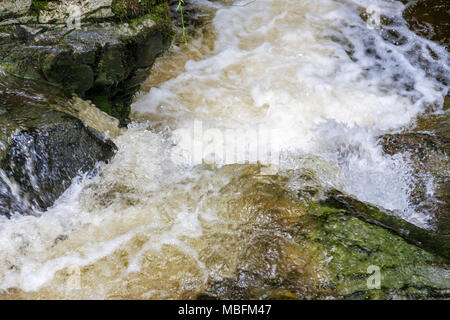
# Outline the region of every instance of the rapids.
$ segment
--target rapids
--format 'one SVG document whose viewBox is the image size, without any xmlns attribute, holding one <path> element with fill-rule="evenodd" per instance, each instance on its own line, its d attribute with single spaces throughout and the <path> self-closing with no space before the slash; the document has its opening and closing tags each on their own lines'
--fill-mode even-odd
<svg viewBox="0 0 450 320">
<path fill-rule="evenodd" d="M 176 42 L 168 53 L 159 59 L 132 108 L 133 122 L 125 132 L 114 140 L 120 150 L 109 165 L 100 164 L 102 173 L 94 177 L 80 177 L 52 208 L 37 216 L 17 216 L 10 220 L 0 220 L 0 290 L 10 290 L 3 297 L 76 298 L 193 298 L 209 278 L 220 278 L 232 272 L 236 266 L 240 249 L 249 243 L 254 235 L 251 208 L 255 203 L 250 189 L 243 187 L 241 192 L 230 189 L 230 183 L 245 186 L 245 180 L 240 180 L 247 163 L 261 163 L 267 172 L 290 178 L 293 171 L 307 168 L 319 173 L 318 182 L 324 187 L 336 187 L 357 197 L 390 210 L 412 223 L 427 228 L 431 217 L 428 213 L 419 211 L 410 203 L 409 196 L 414 184 L 410 168 L 401 156 L 385 156 L 377 142 L 377 136 L 410 125 L 419 113 L 439 112 L 449 89 L 450 75 L 450 56 L 443 47 L 413 34 L 400 16 L 404 6 L 400 1 L 378 0 L 270 0 L 216 1 L 194 0 L 190 3 L 203 13 L 204 27 L 189 38 L 189 46 Z M 267 229 L 258 231 L 258 236 L 271 236 L 277 229 L 268 225 Z M 317 277 L 326 277 L 317 270 Z"/>
</svg>

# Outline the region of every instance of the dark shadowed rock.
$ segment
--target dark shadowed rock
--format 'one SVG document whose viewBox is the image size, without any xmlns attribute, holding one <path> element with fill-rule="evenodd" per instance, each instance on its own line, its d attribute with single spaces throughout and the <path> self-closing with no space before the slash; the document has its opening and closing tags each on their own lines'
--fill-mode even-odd
<svg viewBox="0 0 450 320">
<path fill-rule="evenodd" d="M 450 2 L 447 0 L 417 0 L 413 1 L 409 1 L 403 15 L 408 22 L 411 29 L 417 33 L 431 40 L 438 42 L 448 50 L 450 49 Z"/>
<path fill-rule="evenodd" d="M 126 0 L 103 0 L 99 1 L 87 0 L 66 0 L 55 2 L 40 2 L 38 7 L 34 2 L 29 12 L 22 13 L 20 19 L 7 19 L 0 22 L 0 66 L 9 73 L 24 78 L 47 82 L 60 87 L 68 94 L 75 93 L 94 102 L 100 109 L 120 120 L 122 125 L 127 124 L 132 98 L 148 75 L 156 57 L 168 48 L 171 42 L 172 32 L 167 2 L 163 0 L 144 0 L 139 2 Z M 77 5 L 81 13 L 79 27 L 67 23 L 69 16 L 71 5 Z"/>
<path fill-rule="evenodd" d="M 2 101 L 0 105 L 0 214 L 9 217 L 12 213 L 31 214 L 33 210 L 45 210 L 71 185 L 73 178 L 83 173 L 92 172 L 98 161 L 107 161 L 113 156 L 116 147 L 110 140 L 105 138 L 96 130 L 87 126 L 79 119 L 66 112 L 59 111 L 49 105 L 45 97 L 26 89 L 25 85 L 20 85 L 20 90 L 15 90 L 11 82 L 0 86 Z"/>
</svg>

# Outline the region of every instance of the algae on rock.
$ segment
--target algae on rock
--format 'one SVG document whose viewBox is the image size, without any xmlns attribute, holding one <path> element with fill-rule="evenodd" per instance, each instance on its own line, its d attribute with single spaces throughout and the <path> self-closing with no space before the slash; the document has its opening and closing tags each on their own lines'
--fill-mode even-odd
<svg viewBox="0 0 450 320">
<path fill-rule="evenodd" d="M 140 85 L 148 76 L 156 57 L 166 50 L 170 44 L 173 33 L 170 20 L 167 2 L 151 0 L 146 1 L 110 0 L 95 1 L 89 0 L 65 0 L 38 5 L 35 1 L 28 12 L 17 18 L 0 22 L 0 67 L 10 74 L 32 80 L 47 82 L 60 87 L 68 94 L 76 93 L 82 98 L 89 99 L 101 109 L 120 120 L 121 125 L 127 125 L 132 97 L 139 89 Z M 67 23 L 72 17 L 70 9 L 74 7 L 78 8 L 77 15 L 80 25 Z M 117 12 L 117 8 L 123 4 L 126 13 Z M 133 3 L 139 6 L 127 8 Z"/>
<path fill-rule="evenodd" d="M 35 89 L 24 83 L 16 83 L 12 82 L 0 83 L 0 91 L 3 92 L 0 107 L 0 215 L 9 217 L 14 214 L 31 214 L 48 209 L 72 183 L 73 178 L 83 173 L 88 173 L 93 171 L 99 161 L 107 161 L 114 155 L 116 148 L 113 142 L 102 133 L 102 127 L 98 125 L 93 128 L 85 124 L 92 123 L 92 111 L 87 113 L 88 108 L 77 105 L 81 101 L 73 100 L 59 104 L 51 103 L 51 98 L 45 96 L 40 93 L 40 89 Z M 96 114 L 95 122 L 104 123 L 109 123 L 108 129 L 112 134 L 116 134 L 118 121 L 113 121 L 105 115 Z M 84 123 L 75 116 L 84 117 Z M 8 90 L 3 91 L 1 86 L 6 86 Z M 18 85 L 18 89 L 14 90 L 14 85 Z M 44 90 L 50 93 L 52 89 Z"/>
<path fill-rule="evenodd" d="M 238 174 L 221 192 L 220 197 L 226 199 L 228 213 L 233 211 L 233 220 L 223 215 L 224 223 L 235 223 L 235 218 L 240 217 L 239 223 L 233 227 L 246 241 L 246 245 L 241 244 L 232 265 L 227 261 L 229 275 L 211 276 L 202 292 L 196 296 L 200 299 L 339 299 L 357 299 L 448 298 L 450 286 L 449 249 L 439 245 L 449 239 L 424 230 L 424 237 L 415 227 L 382 210 L 356 200 L 342 192 L 317 190 L 317 194 L 323 194 L 322 200 L 315 200 L 304 196 L 312 191 L 308 187 L 306 193 L 299 190 L 292 191 L 290 178 L 277 175 L 262 174 L 262 167 L 251 166 L 227 166 L 218 170 L 233 170 Z M 368 288 L 370 266 L 379 268 L 381 279 L 379 288 Z M 412 244 L 418 235 L 420 240 L 436 237 L 443 240 L 424 249 Z M 220 261 L 220 252 L 210 254 L 211 259 Z M 296 179 L 315 179 L 302 173 Z M 299 180 L 297 185 L 304 184 Z M 336 197 L 342 201 L 336 202 Z"/>
</svg>

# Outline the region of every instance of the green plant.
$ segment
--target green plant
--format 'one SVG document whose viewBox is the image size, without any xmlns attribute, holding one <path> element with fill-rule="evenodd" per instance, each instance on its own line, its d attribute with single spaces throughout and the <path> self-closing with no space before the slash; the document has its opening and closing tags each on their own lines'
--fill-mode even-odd
<svg viewBox="0 0 450 320">
<path fill-rule="evenodd" d="M 48 5 L 48 1 L 46 0 L 42 1 L 37 0 L 33 0 L 32 3 L 31 8 L 37 11 L 44 10 L 47 6 Z"/>
<path fill-rule="evenodd" d="M 184 41 L 187 46 L 188 43 L 186 35 L 186 31 L 184 22 L 183 5 L 185 4 L 184 1 L 185 0 L 179 0 L 178 3 L 178 5 L 176 11 L 180 11 L 181 17 L 182 26 L 183 34 Z"/>
</svg>

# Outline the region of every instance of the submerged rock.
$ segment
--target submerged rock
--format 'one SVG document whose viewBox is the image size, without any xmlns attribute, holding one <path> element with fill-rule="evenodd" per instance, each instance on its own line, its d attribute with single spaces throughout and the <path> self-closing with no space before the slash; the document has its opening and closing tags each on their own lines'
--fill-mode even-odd
<svg viewBox="0 0 450 320">
<path fill-rule="evenodd" d="M 443 107 L 443 111 L 439 113 L 430 114 L 419 116 L 413 129 L 414 131 L 423 132 L 430 132 L 436 135 L 444 137 L 450 140 L 450 95 L 445 98 Z"/>
<path fill-rule="evenodd" d="M 408 21 L 410 28 L 422 36 L 434 41 L 438 42 L 448 50 L 450 50 L 450 19 L 449 21 L 450 13 L 450 4 L 448 0 L 416 0 L 412 1 L 409 1 L 403 14 L 404 18 Z"/>
<path fill-rule="evenodd" d="M 201 293 L 196 296 L 200 299 L 331 299 L 335 298 L 356 299 L 448 298 L 450 284 L 448 259 L 450 255 L 448 238 L 416 227 L 382 210 L 337 191 L 330 191 L 319 201 L 305 199 L 305 193 L 289 190 L 289 178 L 276 175 L 271 176 L 258 174 L 258 167 L 247 167 L 220 192 L 222 197 L 235 199 L 226 201 L 236 216 L 242 217 L 241 223 L 233 227 L 249 240 L 239 248 L 239 254 L 234 261 L 225 262 L 228 276 L 220 273 L 210 277 Z M 211 252 L 208 257 L 220 260 L 220 253 Z M 373 272 L 380 276 L 377 283 Z M 218 233 L 217 237 L 223 237 L 228 235 Z"/>
<path fill-rule="evenodd" d="M 0 86 L 2 97 L 0 120 L 0 214 L 9 217 L 14 213 L 25 214 L 32 214 L 34 210 L 42 211 L 50 207 L 59 196 L 71 185 L 73 178 L 82 173 L 91 172 L 98 161 L 107 161 L 112 157 L 116 149 L 115 145 L 98 131 L 86 125 L 79 119 L 71 115 L 71 111 L 60 105 L 60 110 L 50 106 L 46 98 L 26 91 L 25 86 L 20 85 L 16 95 L 11 83 L 7 83 L 4 87 Z"/>
</svg>

